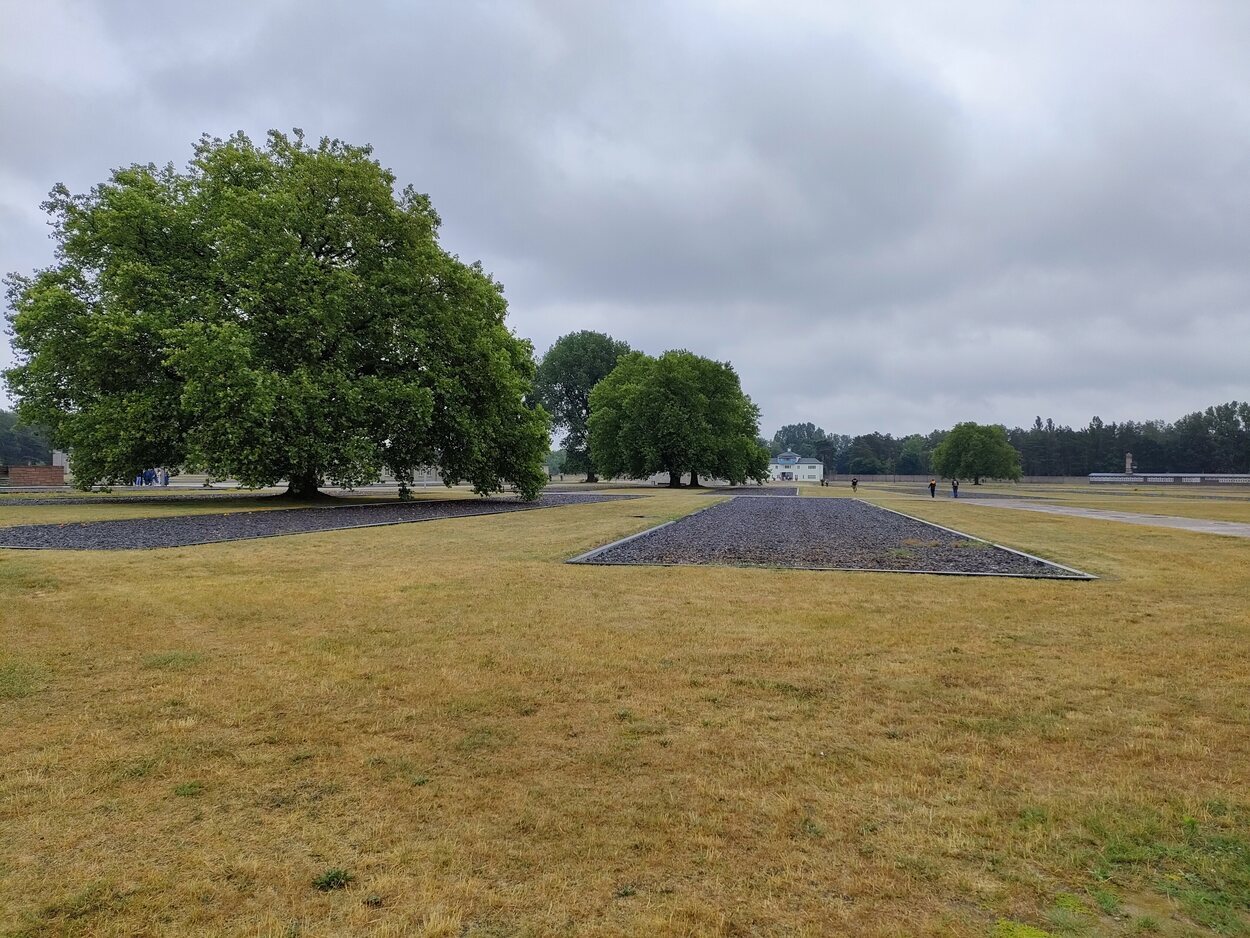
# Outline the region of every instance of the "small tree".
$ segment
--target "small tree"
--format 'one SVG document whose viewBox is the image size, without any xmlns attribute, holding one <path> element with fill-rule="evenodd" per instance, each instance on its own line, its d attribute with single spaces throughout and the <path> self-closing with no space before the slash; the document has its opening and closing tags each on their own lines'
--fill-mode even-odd
<svg viewBox="0 0 1250 938">
<path fill-rule="evenodd" d="M 905 438 L 895 469 L 899 474 L 922 474 L 929 472 L 930 453 L 925 450 L 924 438 L 918 434 L 914 434 Z"/>
<path fill-rule="evenodd" d="M 552 416 L 554 428 L 565 430 L 563 472 L 587 474 L 587 482 L 597 482 L 589 448 L 590 394 L 595 385 L 612 371 L 619 359 L 630 351 L 628 344 L 601 333 L 583 330 L 560 337 L 552 346 L 539 364 L 535 384 L 536 395 Z"/>
<path fill-rule="evenodd" d="M 1021 477 L 1020 455 L 1008 440 L 1006 429 L 998 425 L 982 425 L 972 422 L 965 422 L 956 425 L 932 453 L 932 465 L 943 477 L 972 479 L 974 484 L 980 484 L 982 477 L 1017 480 Z"/>
<path fill-rule="evenodd" d="M 542 462 L 549 446 L 547 413 L 527 402 L 535 369 L 529 344 L 509 333 L 501 288 L 478 264 L 466 265 L 438 246 L 438 218 L 427 197 L 408 187 L 397 193 L 393 175 L 371 158 L 371 149 L 326 139 L 309 147 L 298 130 L 292 138 L 273 131 L 262 148 L 240 133 L 226 140 L 201 138 L 187 172 L 147 165 L 124 168 L 83 196 L 57 185 L 45 207 L 53 218 L 58 253 L 54 267 L 9 282 L 10 321 L 19 364 L 6 374 L 24 420 L 47 426 L 59 447 L 68 448 L 77 485 L 126 482 L 144 466 L 184 466 L 257 487 L 287 479 L 291 495 L 312 496 L 323 481 L 352 486 L 376 480 L 384 470 L 404 481 L 421 467 L 436 466 L 447 484 L 468 480 L 479 493 L 498 490 L 508 483 L 533 498 L 546 480 Z"/>
<path fill-rule="evenodd" d="M 782 426 L 774 435 L 769 449 L 775 455 L 785 451 L 791 451 L 802 457 L 817 457 L 823 444 L 828 444 L 828 437 L 823 429 L 810 422 Z"/>
<path fill-rule="evenodd" d="M 690 472 L 692 486 L 698 485 L 699 475 L 722 478 L 738 485 L 750 479 L 762 481 L 768 477 L 768 451 L 758 440 L 759 410 L 742 390 L 737 374 L 728 363 L 720 363 L 683 351 L 668 351 L 656 359 L 640 353 L 627 354 L 591 394 L 590 449 L 600 473 L 641 479 L 658 472 L 668 472 L 671 487 L 680 487 L 682 474 Z"/>
</svg>

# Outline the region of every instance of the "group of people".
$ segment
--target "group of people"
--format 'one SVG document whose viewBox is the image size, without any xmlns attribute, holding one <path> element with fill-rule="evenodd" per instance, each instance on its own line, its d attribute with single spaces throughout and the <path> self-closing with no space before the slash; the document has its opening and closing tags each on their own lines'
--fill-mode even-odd
<svg viewBox="0 0 1250 938">
<path fill-rule="evenodd" d="M 148 468 L 137 473 L 133 483 L 135 487 L 156 486 L 160 486 L 165 487 L 169 485 L 170 475 L 167 469 Z"/>
<path fill-rule="evenodd" d="M 959 486 L 959 480 L 956 478 L 951 478 L 952 498 L 958 498 Z M 931 497 L 935 499 L 937 483 L 936 479 L 931 478 L 928 484 Z"/>
<path fill-rule="evenodd" d="M 952 498 L 959 498 L 959 480 L 956 478 L 951 478 Z M 931 498 L 936 498 L 937 479 L 931 478 L 928 483 Z M 858 488 L 859 480 L 857 476 L 853 476 L 850 481 L 852 491 L 856 492 Z M 828 480 L 822 479 L 820 484 L 823 486 L 829 485 Z"/>
</svg>

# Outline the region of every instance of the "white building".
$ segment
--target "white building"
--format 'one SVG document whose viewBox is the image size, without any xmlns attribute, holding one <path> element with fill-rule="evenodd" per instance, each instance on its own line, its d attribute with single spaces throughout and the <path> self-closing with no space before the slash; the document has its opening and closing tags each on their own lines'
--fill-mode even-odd
<svg viewBox="0 0 1250 938">
<path fill-rule="evenodd" d="M 824 476 L 824 467 L 822 461 L 808 457 L 801 457 L 797 454 L 792 452 L 784 452 L 772 458 L 769 465 L 770 477 L 771 481 L 785 481 L 820 482 Z"/>
</svg>

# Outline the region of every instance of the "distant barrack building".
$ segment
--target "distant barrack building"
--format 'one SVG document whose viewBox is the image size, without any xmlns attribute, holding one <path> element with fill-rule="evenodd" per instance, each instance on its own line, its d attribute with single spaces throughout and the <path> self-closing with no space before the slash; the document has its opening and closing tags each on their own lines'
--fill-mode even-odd
<svg viewBox="0 0 1250 938">
<path fill-rule="evenodd" d="M 1208 473 L 1091 473 L 1088 478 L 1090 483 L 1141 484 L 1231 484 L 1250 485 L 1250 474 Z"/>
<path fill-rule="evenodd" d="M 787 451 L 774 456 L 769 463 L 770 480 L 775 481 L 805 481 L 820 482 L 824 477 L 824 463 L 816 458 L 802 457 L 795 453 Z"/>
</svg>

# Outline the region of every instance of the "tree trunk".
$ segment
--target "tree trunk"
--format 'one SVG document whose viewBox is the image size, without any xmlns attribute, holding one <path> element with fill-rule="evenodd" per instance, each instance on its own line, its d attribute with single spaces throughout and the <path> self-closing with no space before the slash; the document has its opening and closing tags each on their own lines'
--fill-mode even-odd
<svg viewBox="0 0 1250 938">
<path fill-rule="evenodd" d="M 316 472 L 303 472 L 301 473 L 292 473 L 288 483 L 287 496 L 296 499 L 313 499 L 318 497 L 320 480 Z"/>
<path fill-rule="evenodd" d="M 669 471 L 670 480 L 667 487 L 674 488 L 678 488 L 682 487 L 681 478 L 681 473 L 670 468 Z"/>
<path fill-rule="evenodd" d="M 695 488 L 699 487 L 699 482 L 697 472 L 692 470 L 691 475 L 690 487 Z"/>
<path fill-rule="evenodd" d="M 595 483 L 600 481 L 593 470 L 588 470 L 585 482 L 590 483 Z"/>
</svg>

